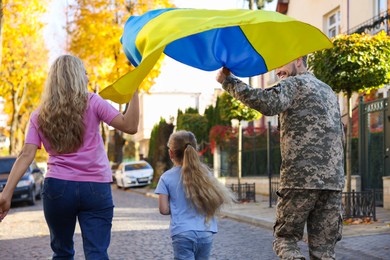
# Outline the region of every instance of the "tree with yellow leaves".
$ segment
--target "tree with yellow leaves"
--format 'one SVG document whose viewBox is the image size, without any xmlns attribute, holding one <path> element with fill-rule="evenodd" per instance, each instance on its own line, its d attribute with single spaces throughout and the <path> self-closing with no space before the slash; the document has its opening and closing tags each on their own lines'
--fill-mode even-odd
<svg viewBox="0 0 390 260">
<path fill-rule="evenodd" d="M 120 40 L 126 20 L 133 14 L 142 14 L 152 9 L 173 7 L 168 0 L 140 0 L 135 2 L 123 0 L 116 0 L 112 1 L 100 0 L 90 1 L 76 0 L 74 5 L 69 6 L 67 31 L 70 38 L 68 44 L 69 48 L 69 52 L 82 59 L 86 67 L 90 81 L 89 86 L 92 91 L 97 92 L 109 85 L 126 73 L 134 68 L 128 61 L 122 49 Z M 154 83 L 154 79 L 159 75 L 160 71 L 161 59 L 140 87 L 143 90 L 148 91 Z M 122 132 L 119 136 L 121 140 L 116 140 L 116 145 L 120 145 L 114 150 L 121 151 L 123 145 Z M 105 141 L 108 137 L 108 130 L 102 126 L 102 136 Z M 115 157 L 121 158 L 121 155 Z"/>
<path fill-rule="evenodd" d="M 75 5 L 71 5 L 69 9 L 68 18 L 67 31 L 70 38 L 69 47 L 69 52 L 79 57 L 83 60 L 89 74 L 91 91 L 97 92 L 113 82 L 128 71 L 133 69 L 132 65 L 128 62 L 122 50 L 120 40 L 126 20 L 133 14 L 141 14 L 149 10 L 158 8 L 173 7 L 168 1 L 148 0 L 132 2 L 121 0 L 110 1 L 100 0 L 90 1 L 76 0 Z M 156 66 L 149 76 L 147 81 L 141 87 L 141 89 L 148 90 L 154 83 L 154 79 L 158 76 L 160 67 Z"/>
<path fill-rule="evenodd" d="M 352 150 L 352 110 L 350 106 L 350 102 L 353 92 L 361 92 L 376 89 L 390 82 L 390 37 L 383 31 L 375 35 L 360 34 L 342 35 L 338 35 L 332 39 L 333 44 L 333 48 L 319 51 L 309 57 L 309 66 L 317 77 L 331 86 L 335 92 L 343 91 L 347 97 L 347 114 L 346 153 L 346 173 L 347 179 L 346 184 L 347 192 L 351 192 Z"/>
<path fill-rule="evenodd" d="M 2 1 L 4 20 L 2 31 L 3 42 L 2 43 L 2 60 L 0 74 L 0 95 L 5 101 L 5 111 L 9 116 L 9 131 L 7 134 L 10 139 L 9 154 L 17 154 L 21 149 L 28 120 L 31 113 L 36 107 L 43 87 L 44 81 L 47 71 L 48 53 L 44 43 L 43 32 L 44 23 L 40 20 L 45 11 L 46 1 L 38 0 L 25 1 L 23 0 L 16 0 L 12 1 Z"/>
</svg>

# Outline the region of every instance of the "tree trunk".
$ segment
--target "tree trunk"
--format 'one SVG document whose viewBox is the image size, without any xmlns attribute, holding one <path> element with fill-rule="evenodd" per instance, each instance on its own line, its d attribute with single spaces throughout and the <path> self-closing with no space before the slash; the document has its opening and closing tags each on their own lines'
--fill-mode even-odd
<svg viewBox="0 0 390 260">
<path fill-rule="evenodd" d="M 248 6 L 250 10 L 252 10 L 254 5 L 254 0 L 248 0 Z"/>
<path fill-rule="evenodd" d="M 171 168 L 172 164 L 169 155 L 167 145 L 170 135 L 172 134 L 174 129 L 174 125 L 170 123 L 169 124 L 165 122 L 160 122 L 157 132 L 157 136 L 154 149 L 154 155 L 153 160 L 151 163 L 154 170 L 154 174 L 152 182 L 156 184 L 163 173 L 170 168 Z"/>
<path fill-rule="evenodd" d="M 26 92 L 27 87 L 26 83 L 20 83 L 16 89 L 16 92 L 13 87 L 12 90 L 12 106 L 13 106 L 12 110 L 10 132 L 10 139 L 9 154 L 14 155 L 15 155 L 19 152 L 17 149 L 17 145 L 18 143 L 16 139 L 18 137 L 17 132 L 19 128 L 19 122 L 18 118 L 22 104 L 23 104 L 26 97 Z"/>
<path fill-rule="evenodd" d="M 10 155 L 14 155 L 16 154 L 14 150 L 14 148 L 16 144 L 16 138 L 17 134 L 16 133 L 17 125 L 17 121 L 15 109 L 11 116 L 10 134 L 9 152 Z"/>
<path fill-rule="evenodd" d="M 114 130 L 114 148 L 115 146 L 114 153 L 114 161 L 117 163 L 121 163 L 123 160 L 123 147 L 125 143 L 125 139 L 123 138 L 123 134 L 122 132 L 118 130 Z"/>
<path fill-rule="evenodd" d="M 238 172 L 237 177 L 238 175 L 238 180 L 239 190 L 240 188 L 240 183 L 242 175 L 242 125 L 240 121 L 239 120 L 238 133 L 238 161 L 237 159 L 238 165 Z"/>
<path fill-rule="evenodd" d="M 21 147 L 20 145 L 22 142 L 19 130 L 20 130 L 20 123 L 18 117 L 18 116 L 20 112 L 20 106 L 14 106 L 14 108 L 13 112 L 11 116 L 10 135 L 9 155 L 16 155 L 21 151 Z"/>
<path fill-rule="evenodd" d="M 350 110 L 351 110 L 351 95 L 352 95 L 349 91 L 347 94 L 347 108 L 348 114 L 347 118 L 348 118 L 347 124 L 346 145 L 346 173 L 347 178 L 346 183 L 346 190 L 347 192 L 351 192 L 351 162 L 352 139 L 352 114 Z"/>
</svg>

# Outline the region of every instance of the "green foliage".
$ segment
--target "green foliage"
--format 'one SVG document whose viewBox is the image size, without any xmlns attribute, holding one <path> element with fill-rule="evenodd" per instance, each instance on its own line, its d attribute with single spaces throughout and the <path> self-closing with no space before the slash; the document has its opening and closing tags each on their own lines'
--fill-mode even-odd
<svg viewBox="0 0 390 260">
<path fill-rule="evenodd" d="M 257 111 L 248 107 L 238 100 L 234 98 L 226 92 L 224 92 L 220 97 L 220 102 L 218 110 L 219 110 L 221 120 L 225 122 L 229 122 L 233 119 L 236 119 L 240 121 L 244 120 L 247 121 L 252 121 L 260 118 L 261 114 Z"/>
<path fill-rule="evenodd" d="M 207 129 L 207 133 L 211 133 L 211 129 L 215 126 L 230 126 L 231 123 L 230 120 L 225 120 L 221 118 L 221 98 L 219 97 L 217 97 L 215 108 L 211 105 L 205 109 L 204 116 L 206 117 L 208 124 Z"/>
<path fill-rule="evenodd" d="M 196 108 L 195 108 L 189 107 L 191 108 L 187 108 L 185 111 L 186 114 L 199 114 L 199 110 Z"/>
<path fill-rule="evenodd" d="M 204 112 L 204 115 L 207 120 L 208 126 L 207 124 L 207 129 L 210 129 L 214 124 L 214 118 L 215 108 L 211 105 L 207 107 Z"/>
<path fill-rule="evenodd" d="M 158 131 L 159 123 L 157 124 L 155 124 L 152 129 L 150 138 L 149 143 L 149 147 L 148 156 L 147 156 L 149 161 L 152 162 L 154 157 L 154 149 L 157 137 Z M 166 120 L 163 119 L 163 118 L 160 118 L 160 123 Z"/>
<path fill-rule="evenodd" d="M 267 159 L 268 155 L 267 150 L 267 130 L 264 128 L 262 129 L 249 127 L 245 129 L 244 128 L 242 148 L 242 177 L 257 176 L 267 176 L 268 172 L 267 165 Z M 230 177 L 237 177 L 237 158 L 238 140 L 237 133 L 230 133 L 228 138 L 221 139 L 219 143 L 222 160 L 221 161 L 221 172 L 223 176 Z M 270 153 L 271 157 L 271 173 L 278 175 L 281 163 L 280 144 L 280 136 L 278 131 L 273 127 L 271 137 L 271 149 Z"/>
<path fill-rule="evenodd" d="M 184 112 L 179 109 L 178 112 L 177 116 L 176 125 L 177 130 L 185 130 L 190 131 L 194 133 L 199 143 L 203 140 L 208 140 L 203 137 L 208 135 L 206 134 L 207 128 L 207 122 L 204 121 L 207 120 L 207 119 L 199 114 L 198 109 L 194 108 L 187 108 Z"/>
<path fill-rule="evenodd" d="M 255 4 L 257 9 L 260 10 L 264 8 L 265 4 L 265 2 L 270 3 L 274 1 L 275 0 L 247 0 L 249 3 L 249 9 L 253 9 L 253 6 L 251 5 Z"/>
<path fill-rule="evenodd" d="M 346 92 L 348 100 L 347 107 L 347 111 L 349 111 L 349 101 L 354 91 L 368 91 L 372 89 L 376 89 L 389 82 L 390 74 L 390 37 L 383 32 L 376 35 L 355 34 L 349 35 L 339 35 L 332 39 L 334 47 L 317 52 L 309 57 L 309 67 L 319 79 L 330 85 L 334 91 L 338 92 L 342 91 Z M 351 155 L 352 145 L 352 120 L 348 115 L 346 141 L 346 159 L 347 191 L 351 192 L 351 183 L 352 161 Z"/>
<path fill-rule="evenodd" d="M 184 130 L 191 131 L 196 136 L 198 143 L 204 142 L 208 142 L 208 121 L 206 117 L 201 115 L 198 113 L 192 113 L 193 111 L 189 113 L 186 110 L 186 113 L 182 114 L 178 114 L 177 121 L 177 127 L 176 125 L 177 130 Z"/>
<path fill-rule="evenodd" d="M 390 76 L 390 37 L 383 32 L 376 35 L 362 35 L 358 34 L 346 35 L 339 35 L 332 39 L 334 47 L 330 49 L 326 49 L 315 53 L 309 57 L 309 67 L 319 79 L 327 83 L 337 92 L 344 91 L 349 94 L 355 91 L 363 90 L 367 90 L 371 88 L 378 88 L 389 82 Z"/>
<path fill-rule="evenodd" d="M 222 95 L 217 98 L 216 105 L 215 107 L 211 106 L 207 107 L 203 116 L 199 114 L 198 110 L 193 108 L 188 108 L 184 113 L 180 110 L 178 110 L 177 123 L 177 130 L 185 130 L 193 132 L 197 138 L 199 144 L 204 143 L 210 143 L 212 151 L 214 149 L 216 144 L 220 138 L 225 138 L 226 126 L 230 126 L 232 119 L 251 121 L 258 118 L 262 115 L 255 110 L 249 108 L 231 96 L 226 91 Z"/>
</svg>

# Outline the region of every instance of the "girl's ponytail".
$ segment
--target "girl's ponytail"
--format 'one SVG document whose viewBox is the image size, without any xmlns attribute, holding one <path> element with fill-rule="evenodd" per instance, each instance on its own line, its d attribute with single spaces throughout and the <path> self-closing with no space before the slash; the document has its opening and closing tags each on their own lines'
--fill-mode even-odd
<svg viewBox="0 0 390 260">
<path fill-rule="evenodd" d="M 206 217 L 206 221 L 210 220 L 223 203 L 231 203 L 233 200 L 233 196 L 231 192 L 211 174 L 210 169 L 204 164 L 200 160 L 196 147 L 197 142 L 194 133 L 182 130 L 172 134 L 169 140 L 168 145 L 173 154 L 173 159 L 175 163 L 182 166 L 181 177 L 185 193 L 187 197 L 198 211 Z"/>
</svg>

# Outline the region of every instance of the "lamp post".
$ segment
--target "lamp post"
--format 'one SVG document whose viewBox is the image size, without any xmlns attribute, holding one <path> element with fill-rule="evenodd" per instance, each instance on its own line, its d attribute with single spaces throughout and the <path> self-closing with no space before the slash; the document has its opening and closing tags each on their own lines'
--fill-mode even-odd
<svg viewBox="0 0 390 260">
<path fill-rule="evenodd" d="M 238 187 L 240 187 L 240 182 L 242 175 L 242 124 L 240 120 L 236 119 L 232 119 L 231 121 L 232 127 L 237 128 L 238 130 L 238 142 L 237 165 L 238 171 L 237 173 Z"/>
<path fill-rule="evenodd" d="M 240 186 L 240 182 L 242 175 L 242 125 L 240 121 L 239 120 L 238 127 L 238 183 Z"/>
</svg>

